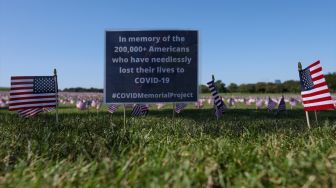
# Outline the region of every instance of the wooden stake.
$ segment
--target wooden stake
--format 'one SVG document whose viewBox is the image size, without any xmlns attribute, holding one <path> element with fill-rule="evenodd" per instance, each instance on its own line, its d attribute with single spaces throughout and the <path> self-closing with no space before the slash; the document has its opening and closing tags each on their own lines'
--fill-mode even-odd
<svg viewBox="0 0 336 188">
<path fill-rule="evenodd" d="M 56 102 L 56 123 L 58 124 L 59 121 L 58 116 L 58 88 L 57 75 L 57 71 L 58 70 L 54 69 L 54 74 L 55 84 L 55 88 Z"/>
<path fill-rule="evenodd" d="M 309 118 L 309 114 L 307 110 L 306 113 L 306 118 L 309 130 L 311 128 Z"/>
<path fill-rule="evenodd" d="M 311 128 L 309 118 L 309 114 L 307 110 L 306 112 L 306 117 L 307 123 L 309 130 Z M 302 67 L 301 62 L 298 62 L 298 68 L 299 74 L 302 69 Z"/>
<path fill-rule="evenodd" d="M 316 110 L 314 111 L 315 115 L 316 124 L 318 124 L 317 111 Z"/>
</svg>

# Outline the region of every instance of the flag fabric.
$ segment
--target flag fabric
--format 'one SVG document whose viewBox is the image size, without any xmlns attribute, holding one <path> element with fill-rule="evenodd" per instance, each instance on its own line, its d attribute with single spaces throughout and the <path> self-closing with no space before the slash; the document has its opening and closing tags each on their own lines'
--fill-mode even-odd
<svg viewBox="0 0 336 188">
<path fill-rule="evenodd" d="M 108 112 L 113 114 L 119 107 L 119 105 L 115 104 L 110 104 L 108 108 Z"/>
<path fill-rule="evenodd" d="M 291 105 L 291 109 L 292 108 L 296 106 L 298 102 L 295 98 L 291 98 L 289 101 L 289 104 Z"/>
<path fill-rule="evenodd" d="M 24 110 L 37 108 L 56 107 L 57 103 L 57 84 L 56 77 L 52 76 L 11 76 L 11 86 L 9 106 L 9 110 L 12 111 Z"/>
<path fill-rule="evenodd" d="M 215 86 L 214 80 L 211 81 L 207 83 L 207 84 L 210 91 L 214 100 L 215 114 L 218 119 L 224 112 L 226 106 L 225 105 L 222 99 L 218 94 L 217 90 Z"/>
<path fill-rule="evenodd" d="M 306 68 L 302 70 L 299 71 L 300 80 L 301 88 L 301 93 L 304 109 L 306 111 L 323 110 L 330 109 L 334 109 L 334 107 L 330 92 L 329 91 L 325 78 L 322 71 L 322 67 L 319 60 Z"/>
<path fill-rule="evenodd" d="M 81 101 L 77 101 L 76 106 L 77 109 L 81 110 L 85 110 L 87 107 L 86 103 L 87 102 L 83 101 L 79 100 Z"/>
<path fill-rule="evenodd" d="M 180 113 L 187 105 L 187 103 L 177 103 L 175 107 L 175 111 L 176 113 Z"/>
<path fill-rule="evenodd" d="M 2 99 L 0 99 L 0 108 L 3 108 L 7 106 L 6 102 Z"/>
<path fill-rule="evenodd" d="M 55 108 L 53 107 L 45 107 L 47 108 L 42 108 L 42 111 L 45 112 L 51 112 L 55 110 Z"/>
<path fill-rule="evenodd" d="M 278 113 L 284 111 L 286 111 L 286 105 L 285 100 L 283 95 L 278 106 L 277 114 Z"/>
<path fill-rule="evenodd" d="M 42 112 L 43 112 L 43 108 L 27 108 L 29 109 L 18 110 L 18 113 L 20 117 L 24 118 L 28 118 L 33 117 Z"/>
<path fill-rule="evenodd" d="M 219 108 L 215 105 L 214 104 L 215 111 L 215 115 L 217 118 L 218 119 L 222 116 L 227 107 L 226 107 L 225 103 L 223 106 Z"/>
<path fill-rule="evenodd" d="M 136 104 L 133 108 L 131 115 L 134 116 L 144 116 L 148 114 L 149 109 L 147 105 L 141 104 Z"/>
<path fill-rule="evenodd" d="M 277 103 L 272 100 L 271 97 L 268 97 L 268 102 L 267 107 L 268 111 L 271 111 L 276 107 Z"/>
<path fill-rule="evenodd" d="M 228 104 L 230 107 L 235 105 L 235 101 L 231 96 L 228 100 Z"/>
<path fill-rule="evenodd" d="M 198 109 L 204 108 L 203 107 L 204 105 L 202 100 L 198 100 L 198 101 L 194 103 L 195 107 Z"/>
<path fill-rule="evenodd" d="M 262 107 L 263 105 L 263 100 L 259 98 L 257 98 L 256 101 L 256 109 L 258 109 Z"/>
</svg>

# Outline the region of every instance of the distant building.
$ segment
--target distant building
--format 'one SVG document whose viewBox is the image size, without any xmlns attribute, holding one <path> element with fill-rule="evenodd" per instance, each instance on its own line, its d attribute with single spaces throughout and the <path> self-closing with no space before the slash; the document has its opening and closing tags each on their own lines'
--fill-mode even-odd
<svg viewBox="0 0 336 188">
<path fill-rule="evenodd" d="M 277 84 L 281 84 L 281 80 L 275 80 L 274 83 Z"/>
</svg>

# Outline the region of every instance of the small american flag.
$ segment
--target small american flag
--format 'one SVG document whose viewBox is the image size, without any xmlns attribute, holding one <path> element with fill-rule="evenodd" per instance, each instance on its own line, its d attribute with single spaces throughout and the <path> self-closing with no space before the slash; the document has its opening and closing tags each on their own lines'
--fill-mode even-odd
<svg viewBox="0 0 336 188">
<path fill-rule="evenodd" d="M 283 95 L 278 106 L 277 114 L 278 113 L 284 111 L 286 111 L 286 105 L 285 100 Z"/>
<path fill-rule="evenodd" d="M 226 106 L 225 105 L 221 106 L 223 107 L 217 108 L 217 106 L 214 106 L 215 110 L 215 114 L 217 118 L 217 119 L 221 117 L 226 109 Z"/>
<path fill-rule="evenodd" d="M 131 115 L 134 116 L 146 116 L 148 113 L 149 109 L 147 105 L 141 104 L 136 104 L 133 109 Z"/>
<path fill-rule="evenodd" d="M 11 87 L 9 103 L 9 111 L 17 111 L 23 117 L 31 117 L 43 111 L 43 108 L 56 108 L 57 104 L 57 83 L 56 76 L 11 76 Z"/>
<path fill-rule="evenodd" d="M 268 111 L 271 111 L 276 107 L 277 103 L 272 100 L 271 97 L 268 97 L 268 102 L 267 107 Z"/>
<path fill-rule="evenodd" d="M 291 108 L 296 106 L 298 102 L 295 98 L 291 98 L 289 102 L 291 106 Z"/>
<path fill-rule="evenodd" d="M 224 103 L 222 99 L 218 94 L 217 90 L 215 86 L 214 80 L 211 81 L 207 83 L 207 84 L 210 91 L 212 95 L 214 100 L 215 112 L 216 117 L 218 118 L 223 114 L 225 107 Z"/>
<path fill-rule="evenodd" d="M 259 98 L 257 98 L 256 101 L 256 109 L 258 109 L 262 107 L 263 105 L 263 100 Z"/>
<path fill-rule="evenodd" d="M 327 84 L 322 71 L 322 67 L 319 60 L 306 68 L 302 70 L 299 71 L 300 80 L 301 86 L 301 93 L 303 102 L 304 110 L 306 111 L 323 110 L 330 109 L 334 109 L 333 103 Z"/>
<path fill-rule="evenodd" d="M 119 107 L 119 105 L 115 104 L 111 104 L 110 106 L 109 104 L 108 111 L 108 112 L 113 114 Z"/>
<path fill-rule="evenodd" d="M 228 104 L 230 107 L 235 105 L 235 100 L 231 97 L 230 99 L 229 97 Z"/>
<path fill-rule="evenodd" d="M 175 107 L 175 111 L 176 113 L 180 113 L 187 105 L 186 103 L 177 103 Z"/>
</svg>

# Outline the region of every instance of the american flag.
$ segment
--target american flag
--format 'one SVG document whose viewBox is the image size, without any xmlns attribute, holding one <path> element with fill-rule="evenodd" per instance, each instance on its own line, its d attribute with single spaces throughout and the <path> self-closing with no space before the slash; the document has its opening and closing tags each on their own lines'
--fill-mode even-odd
<svg viewBox="0 0 336 188">
<path fill-rule="evenodd" d="M 322 67 L 319 60 L 306 68 L 302 70 L 299 71 L 301 87 L 301 92 L 304 109 L 306 111 L 323 110 L 330 109 L 334 109 L 333 103 L 327 84 L 322 71 Z"/>
<path fill-rule="evenodd" d="M 201 99 L 196 102 L 194 104 L 197 109 L 199 109 L 203 108 L 204 105 L 202 100 Z"/>
<path fill-rule="evenodd" d="M 228 104 L 230 107 L 235 105 L 235 101 L 232 97 L 228 99 Z"/>
<path fill-rule="evenodd" d="M 210 91 L 213 97 L 214 101 L 215 110 L 215 114 L 217 117 L 218 118 L 222 115 L 225 109 L 223 100 L 221 98 L 218 94 L 217 90 L 215 86 L 214 80 L 211 81 L 207 83 L 207 84 Z"/>
<path fill-rule="evenodd" d="M 108 111 L 108 112 L 113 114 L 119 107 L 119 105 L 115 104 L 111 104 L 110 106 L 109 104 Z"/>
<path fill-rule="evenodd" d="M 286 111 L 286 105 L 285 100 L 283 95 L 278 106 L 277 114 L 278 113 L 282 111 Z"/>
<path fill-rule="evenodd" d="M 258 109 L 262 107 L 263 105 L 263 100 L 259 98 L 257 98 L 256 101 L 256 109 Z"/>
<path fill-rule="evenodd" d="M 176 113 L 180 113 L 187 105 L 186 103 L 177 103 L 175 107 L 175 111 Z"/>
<path fill-rule="evenodd" d="M 141 104 L 136 104 L 133 108 L 131 115 L 134 116 L 144 116 L 148 114 L 149 109 L 147 105 Z"/>
<path fill-rule="evenodd" d="M 43 108 L 56 108 L 57 102 L 57 81 L 55 76 L 11 76 L 11 87 L 9 103 L 9 111 L 18 111 L 21 116 L 26 117 L 32 117 L 38 113 L 43 111 Z"/>
<path fill-rule="evenodd" d="M 268 111 L 271 111 L 276 107 L 277 103 L 272 100 L 271 97 L 268 97 L 268 102 L 267 107 Z"/>
<path fill-rule="evenodd" d="M 217 106 L 213 106 L 215 107 L 215 114 L 217 118 L 220 118 L 223 114 L 226 109 L 227 108 L 225 104 L 223 106 L 219 108 Z"/>
<path fill-rule="evenodd" d="M 295 98 L 291 98 L 289 102 L 290 106 L 291 104 L 291 109 L 296 106 L 298 102 Z"/>
</svg>

